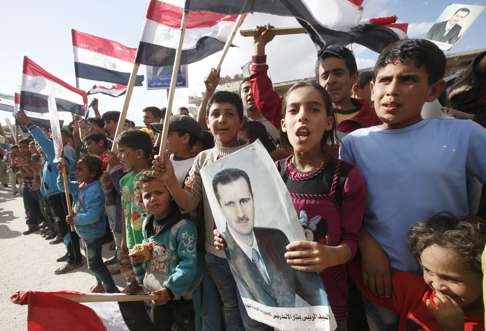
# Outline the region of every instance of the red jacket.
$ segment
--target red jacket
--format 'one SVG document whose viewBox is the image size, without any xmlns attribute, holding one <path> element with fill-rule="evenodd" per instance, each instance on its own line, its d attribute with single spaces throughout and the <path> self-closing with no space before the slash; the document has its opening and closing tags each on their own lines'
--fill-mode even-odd
<svg viewBox="0 0 486 331">
<path fill-rule="evenodd" d="M 349 133 L 357 129 L 369 127 L 377 125 L 382 124 L 381 120 L 377 116 L 375 110 L 367 103 L 356 99 L 352 99 L 352 102 L 360 107 L 359 112 L 353 117 L 349 119 L 344 120 L 337 126 L 337 131 L 345 133 Z"/>
</svg>

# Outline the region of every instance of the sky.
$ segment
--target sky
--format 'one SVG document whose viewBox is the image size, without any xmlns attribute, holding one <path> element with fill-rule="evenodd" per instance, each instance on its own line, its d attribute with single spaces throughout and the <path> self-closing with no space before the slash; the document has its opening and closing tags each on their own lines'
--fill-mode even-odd
<svg viewBox="0 0 486 331">
<path fill-rule="evenodd" d="M 3 13 L 16 13 L 2 15 L 0 22 L 0 78 L 0 92 L 11 95 L 20 89 L 22 73 L 22 59 L 25 54 L 49 72 L 75 86 L 75 79 L 70 29 L 74 29 L 117 41 L 131 47 L 137 46 L 143 28 L 148 0 L 125 1 L 113 0 L 85 0 L 81 1 L 65 0 L 26 0 L 12 1 L 2 0 Z M 270 67 L 269 74 L 274 82 L 312 77 L 316 53 L 315 47 L 306 34 L 289 36 L 277 36 L 267 47 L 268 63 Z M 400 21 L 409 23 L 409 37 L 422 37 L 436 20 L 447 5 L 454 2 L 439 0 L 365 0 L 363 18 L 397 15 Z M 203 81 L 212 66 L 216 66 L 220 56 L 220 52 L 189 66 L 189 87 L 177 89 L 173 109 L 187 105 L 189 95 L 200 95 L 204 88 Z M 127 117 L 138 124 L 142 123 L 142 109 L 147 106 L 166 107 L 166 90 L 147 90 L 145 86 L 135 88 Z M 251 38 L 244 38 L 238 34 L 234 41 L 235 46 L 230 50 L 222 67 L 221 76 L 232 75 L 241 73 L 241 66 L 250 60 L 253 50 Z M 483 35 L 486 30 L 486 13 L 483 13 L 449 53 L 459 52 L 486 47 L 486 43 Z M 293 27 L 298 25 L 295 19 L 259 14 L 252 14 L 247 17 L 242 28 L 253 28 L 257 25 L 271 24 L 277 27 Z M 358 45 L 351 45 L 360 68 L 372 67 L 378 55 Z M 112 110 L 121 110 L 125 97 L 114 98 L 98 95 L 101 112 Z M 80 89 L 88 90 L 96 82 L 80 80 Z M 465 4 L 486 5 L 486 0 L 464 1 L 457 2 Z M 11 114 L 0 111 L 0 123 L 5 124 L 5 118 Z M 142 65 L 139 73 L 145 74 L 145 69 Z"/>
</svg>

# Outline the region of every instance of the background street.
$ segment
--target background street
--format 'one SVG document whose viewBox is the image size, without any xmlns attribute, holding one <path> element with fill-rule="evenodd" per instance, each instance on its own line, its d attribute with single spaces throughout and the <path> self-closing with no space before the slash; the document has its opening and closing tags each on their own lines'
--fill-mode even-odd
<svg viewBox="0 0 486 331">
<path fill-rule="evenodd" d="M 53 271 L 63 264 L 55 261 L 57 257 L 64 255 L 66 251 L 63 244 L 51 245 L 38 232 L 26 236 L 21 233 L 27 229 L 25 222 L 25 216 L 21 197 L 12 195 L 9 188 L 2 187 L 0 189 L 0 316 L 0 330 L 11 331 L 26 330 L 27 312 L 27 306 L 23 306 L 12 304 L 9 298 L 12 293 L 19 290 L 37 290 L 41 291 L 60 290 L 72 290 L 87 292 L 91 286 L 96 284 L 95 278 L 87 271 L 86 264 L 81 268 L 73 272 L 62 275 L 55 275 Z M 109 250 L 110 244 L 105 244 L 103 252 L 104 259 L 109 258 L 114 252 Z M 121 276 L 117 275 L 114 279 L 118 286 L 123 285 Z M 108 268 L 113 269 L 113 265 Z"/>
</svg>

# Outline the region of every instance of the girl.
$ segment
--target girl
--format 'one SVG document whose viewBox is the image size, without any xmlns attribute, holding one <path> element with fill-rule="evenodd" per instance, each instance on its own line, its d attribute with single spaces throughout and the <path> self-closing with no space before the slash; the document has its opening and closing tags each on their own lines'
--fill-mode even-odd
<svg viewBox="0 0 486 331">
<path fill-rule="evenodd" d="M 334 143 L 335 127 L 330 98 L 325 90 L 315 82 L 301 82 L 292 86 L 284 97 L 282 107 L 282 143 L 289 143 L 293 151 L 291 156 L 277 162 L 278 169 L 287 187 L 306 233 L 307 240 L 293 242 L 288 245 L 285 256 L 289 265 L 296 270 L 307 272 L 319 272 L 327 291 L 332 310 L 338 323 L 338 330 L 346 330 L 348 288 L 345 265 L 356 254 L 358 237 L 367 201 L 367 192 L 364 180 L 358 169 L 349 164 L 334 158 L 329 151 L 327 143 Z"/>
<path fill-rule="evenodd" d="M 102 162 L 97 156 L 91 155 L 85 155 L 79 159 L 76 165 L 76 174 L 77 182 L 71 182 L 71 192 L 73 196 L 73 215 L 66 215 L 66 222 L 70 225 L 74 225 L 76 233 L 82 238 L 85 244 L 85 253 L 87 258 L 89 270 L 93 272 L 97 281 L 97 285 L 91 288 L 91 292 L 104 292 L 111 293 L 118 292 L 111 275 L 109 271 L 103 262 L 101 253 L 102 249 L 103 239 L 106 229 L 106 220 L 104 214 L 104 194 L 99 179 L 102 173 Z M 60 174 L 66 166 L 64 160 L 59 162 Z M 63 189 L 61 174 L 58 177 L 58 185 L 60 189 Z"/>
<path fill-rule="evenodd" d="M 400 315 L 398 330 L 422 330 L 426 331 L 441 330 L 463 330 L 467 331 L 484 330 L 484 308 L 482 304 L 482 285 L 481 254 L 486 242 L 486 230 L 485 221 L 479 217 L 469 216 L 459 218 L 445 213 L 441 213 L 433 216 L 425 222 L 418 222 L 410 228 L 409 243 L 411 250 L 421 265 L 423 272 L 422 276 L 404 272 L 393 272 L 391 277 L 393 290 L 391 298 L 381 298 L 372 292 L 364 285 L 358 263 L 353 263 L 350 268 L 351 276 L 367 299 L 374 303 L 394 311 Z"/>
</svg>

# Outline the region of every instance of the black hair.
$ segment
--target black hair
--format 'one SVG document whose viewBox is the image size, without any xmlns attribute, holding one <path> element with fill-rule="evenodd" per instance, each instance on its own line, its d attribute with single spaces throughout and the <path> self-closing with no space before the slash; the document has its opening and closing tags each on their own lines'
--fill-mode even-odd
<svg viewBox="0 0 486 331">
<path fill-rule="evenodd" d="M 153 106 L 148 106 L 150 107 L 145 107 L 143 110 L 144 113 L 147 112 L 151 113 L 152 115 L 153 116 L 157 118 L 162 118 L 164 114 L 163 115 L 162 110 L 157 107 Z"/>
<path fill-rule="evenodd" d="M 146 133 L 140 130 L 136 129 L 130 129 L 125 131 L 119 136 L 118 140 L 118 144 L 137 150 L 140 149 L 144 152 L 145 158 L 150 159 L 152 152 L 152 142 L 150 136 Z"/>
<path fill-rule="evenodd" d="M 84 137 L 83 141 L 86 142 L 89 140 L 91 140 L 97 143 L 101 141 L 105 142 L 104 143 L 104 145 L 103 145 L 105 149 L 108 148 L 108 140 L 105 134 L 101 133 L 93 133 L 91 134 L 90 134 L 85 137 Z"/>
<path fill-rule="evenodd" d="M 209 130 L 202 130 L 198 139 L 198 141 L 201 145 L 202 146 L 202 150 L 205 150 L 210 149 L 214 147 L 214 138 Z"/>
<path fill-rule="evenodd" d="M 120 116 L 120 112 L 118 111 L 108 111 L 104 113 L 101 118 L 105 123 L 108 121 L 118 121 Z"/>
<path fill-rule="evenodd" d="M 229 103 L 233 105 L 236 109 L 238 113 L 240 120 L 243 120 L 243 105 L 241 97 L 237 94 L 233 92 L 227 91 L 216 91 L 210 99 L 207 106 L 208 112 L 211 107 L 214 103 Z"/>
<path fill-rule="evenodd" d="M 326 115 L 332 119 L 332 126 L 331 130 L 325 132 L 321 140 L 321 150 L 326 152 L 328 144 L 335 144 L 336 131 L 336 127 L 332 105 L 331 100 L 329 95 L 323 87 L 315 81 L 305 81 L 296 83 L 289 88 L 284 96 L 282 100 L 282 118 L 285 118 L 287 104 L 286 100 L 290 93 L 299 88 L 306 87 L 311 87 L 317 90 L 321 96 L 326 110 Z M 280 141 L 283 146 L 288 147 L 292 147 L 289 142 L 287 134 L 280 130 Z"/>
<path fill-rule="evenodd" d="M 242 86 L 245 82 L 250 82 L 250 77 L 246 77 L 244 78 L 243 78 L 239 85 L 239 92 L 241 96 Z"/>
<path fill-rule="evenodd" d="M 458 9 L 454 12 L 453 16 L 454 15 L 458 13 L 458 12 L 463 11 L 467 13 L 466 17 L 468 14 L 469 16 L 470 10 L 470 9 L 466 7 L 463 7 Z"/>
<path fill-rule="evenodd" d="M 80 157 L 77 163 L 82 163 L 86 165 L 89 171 L 89 173 L 94 175 L 94 179 L 96 180 L 100 178 L 102 174 L 102 162 L 100 158 L 98 156 L 90 154 L 87 154 L 81 157 Z"/>
<path fill-rule="evenodd" d="M 33 140 L 30 138 L 25 138 L 21 139 L 19 142 L 18 140 L 18 145 L 31 144 L 29 143 Z"/>
<path fill-rule="evenodd" d="M 61 128 L 61 134 L 63 134 L 70 138 L 73 138 L 72 131 L 68 128 L 65 127 Z"/>
<path fill-rule="evenodd" d="M 361 88 L 365 87 L 367 85 L 372 81 L 374 80 L 374 75 L 373 71 L 369 70 L 365 70 L 367 71 L 362 71 L 358 73 L 358 77 L 356 83 L 357 86 Z"/>
<path fill-rule="evenodd" d="M 315 70 L 316 80 L 320 79 L 319 78 L 319 67 L 322 62 L 326 59 L 332 57 L 340 59 L 344 61 L 350 75 L 353 75 L 357 73 L 357 65 L 356 60 L 352 51 L 347 48 L 343 46 L 331 45 L 319 50 L 315 66 Z"/>
<path fill-rule="evenodd" d="M 19 149 L 19 146 L 16 144 L 12 145 L 11 145 L 9 149 L 10 150 L 15 149 L 13 148 Z"/>
<path fill-rule="evenodd" d="M 257 121 L 250 121 L 246 120 L 241 129 L 246 132 L 249 139 L 249 143 L 253 143 L 258 138 L 269 154 L 276 149 L 276 147 L 264 125 Z"/>
<path fill-rule="evenodd" d="M 418 222 L 411 226 L 409 233 L 409 245 L 413 254 L 420 262 L 420 256 L 426 248 L 435 245 L 451 249 L 464 259 L 466 265 L 475 273 L 482 274 L 481 265 L 481 255 L 486 243 L 486 221 L 476 216 L 471 216 L 457 217 L 448 213 L 437 213 L 424 222 Z"/>
<path fill-rule="evenodd" d="M 103 128 L 104 126 L 104 122 L 101 118 L 91 117 L 92 118 L 88 118 L 87 121 L 90 125 L 95 125 L 100 128 Z"/>
<path fill-rule="evenodd" d="M 125 120 L 126 125 L 130 128 L 135 128 L 135 123 L 132 121 L 128 119 Z"/>
<path fill-rule="evenodd" d="M 175 130 L 170 130 L 170 132 L 176 132 L 179 136 L 179 137 L 184 135 L 187 134 L 189 135 L 189 146 L 191 147 L 195 145 L 199 138 L 195 136 L 188 131 L 181 128 L 179 128 Z"/>
<path fill-rule="evenodd" d="M 374 68 L 375 78 L 380 70 L 389 64 L 393 64 L 399 62 L 404 63 L 411 61 L 419 68 L 424 68 L 428 75 L 428 81 L 430 85 L 442 79 L 445 73 L 446 59 L 444 54 L 437 45 L 430 41 L 423 39 L 408 39 L 395 42 L 387 46 L 380 54 Z"/>
<path fill-rule="evenodd" d="M 213 177 L 212 184 L 213 190 L 219 203 L 220 197 L 217 190 L 217 186 L 218 184 L 222 185 L 226 185 L 239 179 L 239 178 L 243 178 L 246 182 L 248 186 L 251 195 L 253 195 L 251 184 L 248 174 L 244 171 L 240 169 L 234 168 L 228 168 L 219 172 Z"/>
</svg>

